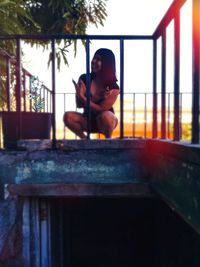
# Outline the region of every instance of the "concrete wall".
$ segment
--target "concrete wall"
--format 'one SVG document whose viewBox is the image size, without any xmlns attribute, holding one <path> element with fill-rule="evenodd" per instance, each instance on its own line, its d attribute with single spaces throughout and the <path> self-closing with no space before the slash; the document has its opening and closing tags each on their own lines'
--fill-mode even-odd
<svg viewBox="0 0 200 267">
<path fill-rule="evenodd" d="M 151 187 L 157 195 L 163 199 L 169 205 L 174 209 L 200 234 L 200 146 L 184 143 L 150 140 L 146 144 L 144 162 L 146 169 L 145 179 L 150 183 Z"/>
<path fill-rule="evenodd" d="M 60 146 L 60 150 L 42 150 L 36 145 L 26 147 L 27 151 L 0 151 L 0 220 L 0 267 L 22 267 L 22 205 L 19 197 L 4 194 L 4 184 L 50 184 L 54 183 L 59 184 L 87 183 L 94 184 L 120 184 L 149 183 L 154 193 L 165 201 L 170 206 L 178 212 L 196 231 L 200 233 L 200 147 L 177 143 L 155 140 L 109 140 L 102 142 L 97 141 L 71 142 L 66 142 Z M 4 199 L 5 196 L 9 198 Z"/>
<path fill-rule="evenodd" d="M 135 142 L 133 143 L 117 140 L 113 143 L 109 141 L 100 142 L 86 141 L 81 140 L 81 142 L 77 141 L 65 143 L 59 150 L 39 150 L 44 147 L 40 144 L 39 147 L 33 142 L 29 144 L 25 151 L 0 151 L 0 215 L 0 266 L 5 267 L 22 267 L 22 208 L 20 200 L 17 196 L 10 196 L 5 191 L 5 184 L 56 184 L 72 184 L 77 183 L 106 184 L 139 183 L 143 183 L 143 168 L 140 167 L 141 156 L 144 145 L 144 141 Z"/>
</svg>

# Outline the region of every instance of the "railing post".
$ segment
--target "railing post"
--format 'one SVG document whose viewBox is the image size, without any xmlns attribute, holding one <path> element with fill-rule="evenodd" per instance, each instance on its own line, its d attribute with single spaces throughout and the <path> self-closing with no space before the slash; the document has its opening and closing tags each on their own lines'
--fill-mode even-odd
<svg viewBox="0 0 200 267">
<path fill-rule="evenodd" d="M 174 19 L 174 136 L 174 141 L 179 141 L 180 139 L 180 95 L 180 81 L 179 83 L 180 77 L 180 10 L 178 10 Z"/>
<path fill-rule="evenodd" d="M 162 77 L 161 90 L 161 138 L 164 139 L 166 138 L 166 29 L 163 30 L 162 39 L 162 69 L 161 73 Z"/>
<path fill-rule="evenodd" d="M 152 136 L 153 138 L 157 138 L 157 39 L 154 39 L 153 42 L 153 119 L 152 132 Z"/>
<path fill-rule="evenodd" d="M 90 41 L 88 38 L 86 41 L 86 88 L 87 104 L 87 135 L 87 139 L 90 139 L 91 123 L 91 117 L 90 100 Z"/>
<path fill-rule="evenodd" d="M 120 138 L 123 138 L 124 136 L 124 40 L 122 39 L 120 39 Z"/>
<path fill-rule="evenodd" d="M 32 93 L 31 84 L 31 77 L 33 76 L 29 76 L 29 89 L 30 95 Z M 32 111 L 32 99 L 29 99 L 29 111 Z"/>
<path fill-rule="evenodd" d="M 135 110 L 136 109 L 135 105 L 136 107 L 135 102 L 135 93 L 133 93 L 133 121 L 132 134 L 134 138 L 135 136 L 135 129 L 136 119 Z"/>
<path fill-rule="evenodd" d="M 167 110 L 167 138 L 170 139 L 170 93 L 167 93 L 167 103 L 168 101 Z"/>
<path fill-rule="evenodd" d="M 11 106 L 10 91 L 10 84 L 11 86 L 10 79 L 10 59 L 8 56 L 6 59 L 6 78 L 7 76 L 6 82 L 6 86 L 7 102 L 7 110 L 9 111 L 11 110 Z"/>
<path fill-rule="evenodd" d="M 21 84 L 22 86 L 21 79 L 22 68 L 21 65 L 21 42 L 20 38 L 17 38 L 16 41 L 17 46 L 16 51 L 16 70 L 15 68 L 16 74 L 16 103 L 17 121 L 17 127 L 18 125 L 17 132 L 17 140 L 21 139 Z"/>
<path fill-rule="evenodd" d="M 23 94 L 24 104 L 23 102 L 24 106 L 24 111 L 26 111 L 26 73 L 24 69 L 23 72 Z"/>
<path fill-rule="evenodd" d="M 199 0 L 193 0 L 192 3 L 192 12 L 193 16 L 192 23 L 192 34 L 193 32 L 192 39 L 192 48 L 193 48 L 192 52 L 193 72 L 193 82 L 192 87 L 193 85 L 192 92 L 192 143 L 195 144 L 199 143 L 199 107 L 200 87 L 200 36 L 200 13 L 199 8 L 200 10 L 200 5 Z"/>
<path fill-rule="evenodd" d="M 56 80 L 55 71 L 55 39 L 52 39 L 51 43 L 52 55 L 52 148 L 55 149 L 56 147 L 56 108 L 55 93 L 56 89 L 55 91 L 56 84 L 55 86 L 56 83 L 55 78 Z"/>
<path fill-rule="evenodd" d="M 144 107 L 144 138 L 148 137 L 147 136 L 147 95 L 148 94 L 144 93 L 145 100 Z"/>
</svg>

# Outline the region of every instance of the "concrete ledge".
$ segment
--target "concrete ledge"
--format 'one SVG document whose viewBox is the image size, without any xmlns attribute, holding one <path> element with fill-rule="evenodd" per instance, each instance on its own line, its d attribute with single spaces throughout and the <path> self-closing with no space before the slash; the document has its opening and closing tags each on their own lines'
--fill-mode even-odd
<svg viewBox="0 0 200 267">
<path fill-rule="evenodd" d="M 146 173 L 146 180 L 148 180 L 151 185 L 151 187 L 158 195 L 161 198 L 173 209 L 200 234 L 200 183 L 199 179 L 200 175 L 200 145 L 195 145 L 184 142 L 174 142 L 165 140 L 148 140 L 145 150 L 146 152 L 144 162 Z"/>
<path fill-rule="evenodd" d="M 163 156 L 161 157 L 175 158 L 180 160 L 184 162 L 191 162 L 194 164 L 200 165 L 200 144 L 195 144 L 195 145 L 188 142 L 177 142 L 169 140 L 151 139 L 147 139 L 145 144 L 148 152 L 150 155 L 159 154 Z"/>
<path fill-rule="evenodd" d="M 124 184 L 126 183 L 120 184 L 93 184 L 89 183 L 85 184 L 77 184 L 73 183 L 73 184 L 20 184 L 10 184 L 5 186 L 5 190 L 7 191 L 7 196 L 19 196 L 28 197 L 32 196 L 41 197 L 98 197 L 152 197 L 155 195 L 151 191 L 147 183 L 130 183 Z"/>
<path fill-rule="evenodd" d="M 97 149 L 69 150 L 71 151 L 57 150 L 29 151 L 4 151 L 0 152 L 0 169 L 1 175 L 0 180 L 0 184 L 30 184 L 73 183 L 120 183 L 143 182 L 143 169 L 140 165 L 140 159 L 144 149 Z"/>
<path fill-rule="evenodd" d="M 145 146 L 146 140 L 144 139 L 124 138 L 126 139 L 102 139 L 80 140 L 57 140 L 56 143 L 56 148 L 62 150 L 77 150 L 104 149 L 129 149 L 142 148 Z M 23 150 L 31 151 L 40 150 L 44 150 L 51 149 L 52 147 L 52 140 L 19 140 L 17 145 L 18 149 Z"/>
</svg>

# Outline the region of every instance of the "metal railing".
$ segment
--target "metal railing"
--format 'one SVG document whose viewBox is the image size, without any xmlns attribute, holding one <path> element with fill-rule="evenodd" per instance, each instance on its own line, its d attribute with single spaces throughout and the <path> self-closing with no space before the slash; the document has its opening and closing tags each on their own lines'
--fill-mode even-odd
<svg viewBox="0 0 200 267">
<path fill-rule="evenodd" d="M 38 77 L 36 77 L 23 67 L 21 67 L 20 73 L 18 67 L 18 63 L 16 57 L 11 55 L 6 51 L 0 48 L 0 148 L 4 147 L 3 146 L 3 141 L 8 144 L 7 140 L 12 143 L 18 133 L 21 137 L 22 130 L 19 134 L 15 121 L 22 126 L 21 119 L 16 115 L 21 115 L 21 111 L 23 113 L 24 122 L 23 125 L 27 123 L 28 117 L 30 121 L 32 117 L 35 117 L 34 113 L 43 113 L 47 117 L 52 111 L 52 94 L 51 90 L 40 81 Z M 19 95 L 18 89 L 18 85 L 20 81 L 21 92 Z M 14 126 L 5 126 L 8 124 L 12 125 Z M 19 108 L 19 102 L 20 104 L 20 111 Z M 8 138 L 3 135 L 9 136 Z M 29 117 L 26 115 L 30 114 Z"/>
<path fill-rule="evenodd" d="M 90 119 L 90 104 L 89 106 L 90 98 L 90 83 L 89 79 L 90 61 L 90 40 L 118 40 L 120 48 L 120 138 L 124 138 L 124 130 L 123 126 L 124 116 L 123 108 L 124 86 L 124 41 L 127 40 L 152 40 L 152 36 L 141 35 L 125 36 L 113 36 L 93 35 L 87 36 L 75 35 L 38 35 L 35 36 L 31 35 L 11 35 L 9 36 L 0 36 L 0 40 L 16 40 L 16 88 L 16 111 L 19 115 L 18 116 L 19 126 L 20 124 L 20 114 L 22 110 L 21 102 L 22 82 L 21 74 L 22 70 L 21 61 L 21 40 L 49 40 L 51 43 L 51 74 L 52 112 L 52 134 L 53 146 L 55 149 L 56 145 L 56 90 L 56 57 L 55 46 L 56 40 L 66 39 L 71 40 L 85 40 L 86 46 L 86 63 L 87 83 L 86 87 L 87 103 L 88 133 L 87 137 L 90 138 L 90 133 L 89 129 L 90 125 L 89 123 Z M 19 137 L 20 135 L 20 129 L 19 131 Z"/>
<path fill-rule="evenodd" d="M 152 126 L 153 120 L 153 93 L 145 92 L 137 93 L 139 92 L 133 92 L 131 93 L 124 93 L 124 124 L 123 122 L 124 130 L 124 137 L 133 138 L 152 138 L 153 130 Z M 192 104 L 192 96 L 191 92 L 181 92 L 180 95 L 180 108 L 179 106 L 180 113 L 180 140 L 188 141 L 191 140 Z M 68 111 L 69 103 L 73 102 L 74 110 L 75 111 L 81 112 L 81 109 L 77 109 L 75 102 L 75 93 L 57 93 L 56 96 L 57 96 L 60 108 L 60 115 L 57 119 L 57 135 L 59 139 L 73 139 L 77 137 L 70 132 L 65 126 L 63 122 L 63 114 Z M 166 95 L 166 138 L 172 140 L 173 140 L 174 112 L 174 94 L 167 92 Z M 158 137 L 161 138 L 161 101 L 158 101 L 159 102 L 157 114 L 158 128 Z M 114 110 L 119 122 L 120 122 L 120 105 L 119 101 L 114 105 Z M 114 130 L 113 135 L 114 138 L 120 138 L 120 123 L 117 128 Z M 157 95 L 157 99 L 161 100 L 161 94 L 160 91 Z M 93 138 L 101 138 L 103 135 L 94 135 Z"/>
<path fill-rule="evenodd" d="M 153 127 L 154 131 L 153 133 L 153 137 L 157 137 L 157 98 L 156 94 L 157 90 L 157 46 L 158 38 L 161 38 L 161 78 L 162 84 L 161 88 L 162 100 L 162 111 L 161 134 L 162 138 L 166 138 L 166 103 L 165 99 L 166 95 L 166 45 L 167 37 L 166 32 L 168 25 L 169 27 L 170 22 L 174 21 L 174 93 L 174 125 L 173 127 L 174 131 L 174 135 L 173 139 L 176 141 L 180 141 L 180 118 L 179 114 L 180 112 L 179 108 L 180 104 L 180 49 L 181 43 L 180 34 L 181 30 L 180 19 L 180 15 L 181 9 L 187 0 L 175 0 L 173 2 L 163 18 L 156 29 L 153 34 L 153 56 L 154 60 L 153 93 L 154 93 L 153 100 L 153 104 L 154 108 L 153 113 Z M 192 89 L 192 135 L 191 142 L 195 144 L 195 143 L 199 143 L 199 102 L 200 82 L 199 80 L 200 66 L 200 2 L 197 0 L 192 0 L 192 63 L 193 67 L 192 72 L 192 82 L 193 80 Z"/>
<path fill-rule="evenodd" d="M 90 104 L 89 106 L 90 86 L 89 76 L 90 68 L 90 40 L 116 40 L 119 42 L 120 52 L 120 93 L 119 116 L 119 137 L 122 138 L 126 135 L 124 129 L 125 125 L 124 121 L 125 117 L 124 99 L 125 95 L 124 90 L 124 41 L 129 40 L 151 40 L 153 47 L 152 55 L 153 65 L 152 79 L 153 83 L 152 102 L 152 138 L 164 138 L 170 137 L 177 142 L 181 139 L 182 131 L 180 126 L 182 123 L 180 114 L 182 114 L 181 108 L 180 77 L 180 11 L 186 0 L 175 0 L 170 7 L 153 34 L 154 35 L 118 35 L 88 35 L 84 36 L 80 35 L 20 35 L 0 36 L 0 40 L 16 40 L 16 110 L 18 113 L 20 122 L 20 112 L 22 111 L 21 100 L 21 95 L 23 86 L 21 74 L 23 69 L 21 65 L 21 40 L 48 40 L 51 44 L 51 93 L 52 97 L 51 101 L 51 110 L 53 115 L 52 124 L 52 131 L 53 147 L 55 147 L 56 135 L 56 50 L 55 45 L 57 40 L 65 39 L 72 40 L 84 40 L 86 45 L 86 62 L 87 84 L 86 88 L 87 98 L 88 123 L 90 119 Z M 193 46 L 192 54 L 193 72 L 191 115 L 192 124 L 191 135 L 191 143 L 199 143 L 199 92 L 200 90 L 199 75 L 200 70 L 199 65 L 199 50 L 200 45 L 199 36 L 199 17 L 200 4 L 198 0 L 192 0 L 193 6 L 193 25 L 192 23 L 193 36 L 192 40 Z M 173 93 L 169 94 L 166 91 L 166 40 L 167 38 L 166 31 L 169 24 L 174 19 L 174 88 Z M 157 77 L 158 79 L 157 62 L 158 52 L 157 47 L 158 38 L 161 38 L 161 93 L 158 92 Z M 173 95 L 173 128 L 170 122 L 171 113 L 168 109 L 167 103 Z M 147 93 L 144 93 L 144 122 L 147 120 L 148 113 L 146 103 Z M 136 111 L 133 114 L 133 126 L 132 124 L 133 133 L 137 123 L 134 123 Z M 144 123 L 144 137 L 147 137 L 147 124 Z M 159 109 L 158 100 L 160 93 L 160 111 Z M 133 99 L 137 95 L 133 93 Z M 174 130 L 171 136 L 171 128 Z M 90 138 L 90 134 L 88 130 L 88 138 Z M 7 98 L 9 101 L 9 94 Z"/>
<path fill-rule="evenodd" d="M 51 90 L 40 81 L 38 77 L 36 77 L 32 74 L 26 69 L 22 67 L 21 70 L 20 81 L 21 79 L 21 95 L 20 100 L 21 104 L 21 111 L 40 112 L 52 112 L 52 99 L 51 101 L 52 94 Z M 0 68 L 1 73 L 0 78 L 1 85 L 0 100 L 1 105 L 0 106 L 0 111 L 16 111 L 17 104 L 16 103 L 17 99 L 16 98 L 17 93 L 16 90 L 16 82 L 17 62 L 16 58 L 8 53 L 4 50 L 0 48 L 0 59 L 1 63 Z"/>
</svg>

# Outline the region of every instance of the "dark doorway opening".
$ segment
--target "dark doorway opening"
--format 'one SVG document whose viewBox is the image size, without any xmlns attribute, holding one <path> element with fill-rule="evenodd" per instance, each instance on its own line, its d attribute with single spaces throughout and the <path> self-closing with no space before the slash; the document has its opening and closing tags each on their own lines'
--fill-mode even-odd
<svg viewBox="0 0 200 267">
<path fill-rule="evenodd" d="M 182 267 L 186 266 L 195 267 L 200 267 L 200 236 L 162 201 L 156 198 L 70 198 L 64 199 L 50 199 L 51 215 L 52 266 L 77 267 L 144 267 Z"/>
</svg>

